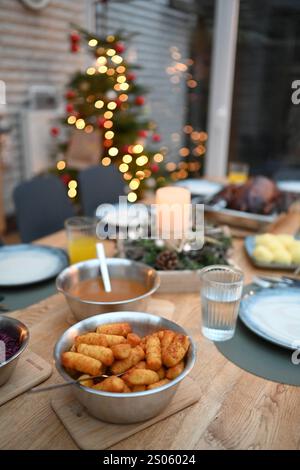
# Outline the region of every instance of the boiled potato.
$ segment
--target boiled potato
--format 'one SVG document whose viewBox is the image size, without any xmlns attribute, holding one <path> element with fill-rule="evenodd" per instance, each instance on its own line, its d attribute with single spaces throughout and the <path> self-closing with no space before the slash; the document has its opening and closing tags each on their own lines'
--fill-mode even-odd
<svg viewBox="0 0 300 470">
<path fill-rule="evenodd" d="M 254 258 L 258 261 L 266 263 L 273 263 L 282 264 L 288 266 L 293 263 L 300 264 L 300 242 L 296 241 L 292 235 L 288 234 L 273 234 L 268 233 L 256 236 L 255 240 L 256 244 L 253 254 Z"/>
<path fill-rule="evenodd" d="M 278 240 L 272 240 L 266 245 L 264 245 L 266 248 L 274 254 L 274 252 L 277 252 L 279 250 L 285 250 L 285 246 Z"/>
<path fill-rule="evenodd" d="M 254 259 L 255 258 L 258 262 L 270 263 L 272 262 L 274 257 L 272 252 L 265 246 L 261 245 L 257 245 L 253 252 Z"/>
<path fill-rule="evenodd" d="M 260 235 L 256 237 L 256 246 L 262 246 L 266 247 L 269 251 L 273 252 L 276 251 L 284 246 L 280 240 L 279 241 L 278 236 L 271 234 L 263 234 L 265 235 Z"/>
<path fill-rule="evenodd" d="M 290 253 L 284 248 L 283 247 L 273 252 L 273 262 L 276 263 L 280 264 L 289 265 L 292 263 L 292 257 Z"/>
<path fill-rule="evenodd" d="M 294 244 L 295 240 L 293 236 L 288 234 L 278 234 L 277 237 L 280 242 L 289 250 L 290 247 Z"/>
<path fill-rule="evenodd" d="M 268 233 L 264 233 L 266 234 L 258 235 L 255 237 L 256 245 L 261 245 L 268 246 L 269 243 L 277 239 L 276 235 Z"/>
<path fill-rule="evenodd" d="M 294 241 L 293 245 L 289 248 L 289 252 L 290 252 L 292 258 L 292 262 L 296 264 L 300 264 L 300 241 Z"/>
</svg>

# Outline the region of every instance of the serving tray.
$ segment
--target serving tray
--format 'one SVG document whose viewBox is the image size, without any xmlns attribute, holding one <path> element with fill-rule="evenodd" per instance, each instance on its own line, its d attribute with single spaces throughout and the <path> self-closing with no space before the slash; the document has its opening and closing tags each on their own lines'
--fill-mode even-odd
<svg viewBox="0 0 300 470">
<path fill-rule="evenodd" d="M 134 434 L 176 413 L 197 402 L 200 398 L 200 391 L 194 380 L 187 376 L 179 387 L 176 393 L 167 408 L 159 415 L 145 422 L 130 424 L 113 424 L 103 422 L 89 415 L 84 408 L 72 395 L 70 391 L 65 390 L 59 397 L 52 400 L 51 403 L 53 409 L 79 448 L 85 450 L 102 450 L 112 446 Z"/>
<path fill-rule="evenodd" d="M 0 406 L 12 399 L 46 380 L 52 374 L 52 366 L 39 356 L 31 351 L 27 350 L 20 358 L 12 375 L 6 384 L 0 387 Z"/>
<path fill-rule="evenodd" d="M 275 222 L 278 216 L 278 214 L 265 215 L 255 214 L 248 212 L 241 211 L 224 208 L 221 208 L 219 204 L 210 205 L 208 201 L 205 205 L 205 212 L 210 218 L 219 223 L 237 227 L 242 228 L 253 231 L 261 231 L 266 230 L 267 226 Z"/>
</svg>

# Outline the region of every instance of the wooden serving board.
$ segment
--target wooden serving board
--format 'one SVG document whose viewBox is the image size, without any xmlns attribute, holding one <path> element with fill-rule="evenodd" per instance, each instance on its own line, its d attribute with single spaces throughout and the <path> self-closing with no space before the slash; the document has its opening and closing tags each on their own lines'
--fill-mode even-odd
<svg viewBox="0 0 300 470">
<path fill-rule="evenodd" d="M 114 424 L 103 422 L 89 415 L 85 409 L 72 395 L 70 391 L 66 391 L 58 398 L 52 399 L 51 404 L 53 409 L 79 448 L 85 450 L 103 450 L 144 429 L 176 413 L 197 402 L 200 398 L 200 389 L 190 377 L 186 377 L 179 387 L 168 407 L 159 415 L 151 419 L 144 422 L 131 424 Z"/>
<path fill-rule="evenodd" d="M 52 368 L 50 364 L 33 352 L 27 350 L 20 358 L 15 369 L 15 370 L 7 383 L 0 387 L 0 406 L 33 387 L 46 380 L 52 374 Z M 0 436 L 1 432 L 1 419 L 0 421 Z"/>
</svg>

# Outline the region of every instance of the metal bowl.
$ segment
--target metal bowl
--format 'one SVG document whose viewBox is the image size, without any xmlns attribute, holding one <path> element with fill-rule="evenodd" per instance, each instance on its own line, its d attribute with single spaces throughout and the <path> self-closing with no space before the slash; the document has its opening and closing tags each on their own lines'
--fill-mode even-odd
<svg viewBox="0 0 300 470">
<path fill-rule="evenodd" d="M 191 336 L 190 339 L 191 345 L 188 352 L 184 371 L 175 379 L 168 384 L 158 388 L 142 392 L 128 393 L 111 393 L 91 389 L 78 384 L 71 386 L 74 394 L 77 399 L 87 410 L 91 415 L 103 421 L 124 424 L 144 421 L 152 418 L 162 412 L 168 405 L 176 391 L 179 384 L 189 373 L 192 369 L 195 363 L 196 355 L 196 348 Z M 102 324 L 117 322 L 128 322 L 132 327 L 133 331 L 142 336 L 146 335 L 160 329 L 170 329 L 183 334 L 187 335 L 187 333 L 182 327 L 171 321 L 158 316 L 146 313 L 126 311 L 128 312 L 117 312 L 104 314 L 91 317 L 80 322 L 71 327 L 64 333 L 55 346 L 54 355 L 56 365 L 58 372 L 68 381 L 70 377 L 61 364 L 61 357 L 62 353 L 69 350 L 74 342 L 76 336 L 96 329 L 96 327 Z"/>
<path fill-rule="evenodd" d="M 129 279 L 143 282 L 147 290 L 145 294 L 128 300 L 109 302 L 91 301 L 83 300 L 70 294 L 70 289 L 81 281 L 88 279 L 100 277 L 99 261 L 95 259 L 85 261 L 72 265 L 61 272 L 56 281 L 57 290 L 63 293 L 76 319 L 81 320 L 97 314 L 113 311 L 129 310 L 137 311 L 146 309 L 150 296 L 159 289 L 160 279 L 158 274 L 153 268 L 142 263 L 120 258 L 108 258 L 107 261 L 110 277 Z"/>
<path fill-rule="evenodd" d="M 26 348 L 28 344 L 29 338 L 29 331 L 27 327 L 21 322 L 17 319 L 1 315 L 0 316 L 0 331 L 3 331 L 12 337 L 20 339 L 20 347 L 16 354 L 6 361 L 1 363 L 0 364 L 0 386 L 4 385 L 8 381 L 14 370 L 17 364 L 19 358 Z"/>
</svg>

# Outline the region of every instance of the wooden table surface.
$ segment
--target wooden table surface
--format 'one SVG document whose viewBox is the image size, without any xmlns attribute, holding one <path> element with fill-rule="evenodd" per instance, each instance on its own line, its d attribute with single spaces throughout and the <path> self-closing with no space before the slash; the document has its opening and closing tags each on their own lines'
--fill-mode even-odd
<svg viewBox="0 0 300 470">
<path fill-rule="evenodd" d="M 201 398 L 198 403 L 147 429 L 115 445 L 112 449 L 144 449 L 148 450 L 163 449 L 300 449 L 300 391 L 297 387 L 278 384 L 255 376 L 242 370 L 230 362 L 213 345 L 200 334 L 200 303 L 198 294 L 156 294 L 156 298 L 171 300 L 175 305 L 175 310 L 170 318 L 189 329 L 197 344 L 198 350 L 197 363 L 191 374 L 201 390 Z M 8 434 L 2 432 L 0 436 L 0 448 L 11 449 L 78 449 L 51 408 L 49 393 L 35 395 L 23 394 L 0 408 L 0 423 L 7 423 Z M 29 326 L 31 334 L 31 349 L 45 359 L 52 363 L 53 346 L 63 331 L 69 326 L 66 320 L 66 306 L 62 307 L 60 293 L 22 311 L 15 312 L 11 315 L 19 318 Z M 255 272 L 243 251 L 242 240 L 235 240 L 235 260 L 245 273 L 247 283 Z M 66 240 L 64 232 L 59 232 L 40 241 L 41 243 L 65 248 Z M 47 384 L 61 381 L 55 369 Z M 55 319 L 46 313 L 51 308 L 58 306 Z M 45 326 L 41 334 L 39 324 L 42 320 Z"/>
</svg>

